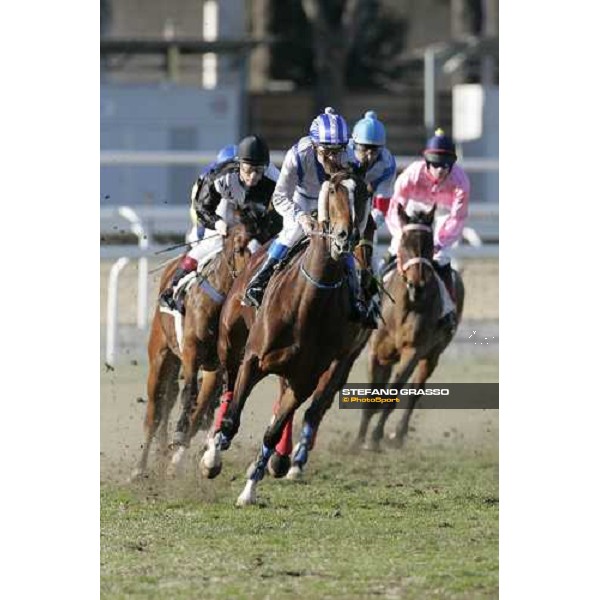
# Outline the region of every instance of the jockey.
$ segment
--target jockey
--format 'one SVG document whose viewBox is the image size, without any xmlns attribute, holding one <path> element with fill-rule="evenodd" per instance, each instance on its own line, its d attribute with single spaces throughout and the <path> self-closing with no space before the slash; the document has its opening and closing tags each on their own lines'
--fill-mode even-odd
<svg viewBox="0 0 600 600">
<path fill-rule="evenodd" d="M 212 162 L 202 169 L 198 178 L 192 188 L 191 195 L 190 216 L 193 226 L 186 238 L 188 242 L 193 243 L 203 238 L 205 229 L 204 225 L 200 223 L 194 206 L 194 199 L 203 180 L 209 172 L 214 170 L 226 163 L 234 160 L 237 152 L 237 145 L 227 145 L 220 150 L 215 161 Z"/>
<path fill-rule="evenodd" d="M 352 161 L 363 174 L 368 186 L 369 191 L 373 198 L 371 215 L 379 228 L 383 225 L 388 208 L 396 175 L 396 163 L 394 157 L 385 146 L 386 138 L 386 132 L 383 123 L 377 119 L 377 114 L 373 111 L 367 111 L 362 119 L 355 124 L 349 144 L 349 151 Z"/>
<path fill-rule="evenodd" d="M 159 299 L 160 303 L 183 313 L 183 304 L 174 300 L 174 288 L 184 276 L 196 270 L 200 261 L 210 255 L 215 255 L 221 251 L 223 246 L 223 237 L 227 236 L 228 226 L 233 225 L 233 210 L 247 203 L 261 204 L 268 208 L 280 171 L 270 162 L 269 149 L 265 141 L 257 135 L 251 135 L 240 141 L 235 158 L 220 165 L 209 171 L 199 184 L 197 181 L 192 194 L 192 205 L 199 221 L 206 229 L 204 237 L 183 257 L 174 274 L 170 286 L 164 290 Z M 259 245 L 255 241 L 254 249 Z"/>
<path fill-rule="evenodd" d="M 386 218 L 386 222 L 393 237 L 389 249 L 389 260 L 396 256 L 400 244 L 401 228 L 398 212 L 398 204 L 402 205 L 404 209 L 410 211 L 422 204 L 429 208 L 434 204 L 447 208 L 449 213 L 434 230 L 434 265 L 456 306 L 456 297 L 448 249 L 460 238 L 468 215 L 468 207 L 470 192 L 470 181 L 464 170 L 455 164 L 457 157 L 454 142 L 441 129 L 437 129 L 434 136 L 429 139 L 423 153 L 424 159 L 411 163 L 397 178 L 394 188 L 394 192 Z"/>
<path fill-rule="evenodd" d="M 283 218 L 283 229 L 271 245 L 265 260 L 248 283 L 243 303 L 257 307 L 261 304 L 265 289 L 274 269 L 287 254 L 290 247 L 312 231 L 315 223 L 310 213 L 317 209 L 319 193 L 324 182 L 341 167 L 349 163 L 346 149 L 348 141 L 348 127 L 343 117 L 337 114 L 333 108 L 327 107 L 324 112 L 316 117 L 312 122 L 307 136 L 301 138 L 286 154 L 279 179 L 273 195 L 273 205 Z M 346 261 L 351 293 L 352 318 L 376 327 L 361 298 L 353 257 L 348 254 Z"/>
<path fill-rule="evenodd" d="M 385 146 L 386 140 L 386 132 L 383 123 L 377 119 L 377 114 L 373 111 L 367 111 L 362 119 L 355 124 L 349 146 L 351 160 L 358 172 L 364 176 L 372 202 L 371 215 L 377 228 L 382 227 L 385 222 L 385 215 L 388 210 L 396 174 L 396 162 L 394 157 Z M 377 287 L 373 287 L 372 279 L 368 278 L 362 282 L 365 290 L 365 296 L 371 295 L 371 310 L 379 312 L 379 300 Z M 367 294 L 366 290 L 370 288 L 371 293 Z"/>
</svg>

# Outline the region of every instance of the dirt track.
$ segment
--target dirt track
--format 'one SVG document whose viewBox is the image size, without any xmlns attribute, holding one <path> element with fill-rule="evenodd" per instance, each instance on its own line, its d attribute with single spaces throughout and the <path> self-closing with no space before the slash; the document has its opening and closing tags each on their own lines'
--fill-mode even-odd
<svg viewBox="0 0 600 600">
<path fill-rule="evenodd" d="M 122 481 L 126 479 L 139 455 L 142 438 L 142 421 L 145 410 L 145 389 L 146 367 L 143 355 L 123 355 L 113 372 L 101 367 L 101 478 Z M 455 445 L 498 449 L 498 411 L 464 410 L 423 410 L 416 412 L 412 423 L 414 430 L 409 437 L 409 444 L 442 444 L 450 449 Z M 442 358 L 432 381 L 443 382 L 498 382 L 498 353 L 497 338 L 491 346 L 475 345 L 462 331 L 462 342 L 455 343 Z M 498 261 L 482 260 L 465 262 L 463 274 L 467 295 L 464 315 L 467 323 L 479 323 L 497 332 L 498 306 Z M 253 457 L 270 416 L 271 406 L 276 393 L 276 380 L 272 376 L 257 386 L 249 400 L 243 417 L 241 430 L 232 450 Z M 319 437 L 317 451 L 326 453 L 331 444 L 350 443 L 358 428 L 359 410 L 339 410 L 334 406 L 325 418 Z M 137 269 L 134 263 L 124 271 L 119 301 L 120 322 L 126 325 L 135 323 L 135 297 Z M 366 380 L 366 361 L 364 353 L 356 363 L 348 381 L 359 382 Z M 106 305 L 106 283 L 110 263 L 101 263 L 101 305 L 103 312 Z M 192 455 L 197 456 L 204 435 L 202 431 L 194 441 Z M 399 417 L 400 412 L 389 419 L 386 431 L 391 433 Z M 153 276 L 149 298 L 155 298 L 158 276 Z M 101 327 L 104 328 L 104 312 L 101 315 Z"/>
</svg>

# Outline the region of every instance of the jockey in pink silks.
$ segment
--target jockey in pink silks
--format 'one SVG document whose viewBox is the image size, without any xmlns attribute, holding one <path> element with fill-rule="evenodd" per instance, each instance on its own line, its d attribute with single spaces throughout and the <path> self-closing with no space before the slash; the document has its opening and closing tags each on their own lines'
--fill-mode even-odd
<svg viewBox="0 0 600 600">
<path fill-rule="evenodd" d="M 438 208 L 446 209 L 450 212 L 436 224 L 434 235 L 434 265 L 455 304 L 456 297 L 448 250 L 461 236 L 467 218 L 470 192 L 470 181 L 464 170 L 456 164 L 457 157 L 454 142 L 439 128 L 433 137 L 429 139 L 423 154 L 424 159 L 411 163 L 398 177 L 394 186 L 394 191 L 386 218 L 386 223 L 392 235 L 392 239 L 389 249 L 390 259 L 396 256 L 399 247 L 401 234 L 401 225 L 398 213 L 398 203 L 410 213 L 416 209 L 430 209 L 435 203 Z"/>
</svg>

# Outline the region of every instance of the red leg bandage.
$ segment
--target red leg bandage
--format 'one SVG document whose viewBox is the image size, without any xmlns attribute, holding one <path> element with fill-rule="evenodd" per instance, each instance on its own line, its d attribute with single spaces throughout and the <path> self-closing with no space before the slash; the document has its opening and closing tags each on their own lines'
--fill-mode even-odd
<svg viewBox="0 0 600 600">
<path fill-rule="evenodd" d="M 221 403 L 218 408 L 216 413 L 214 430 L 219 431 L 221 427 L 222 420 L 227 409 L 233 397 L 233 392 L 229 391 L 223 394 L 221 399 Z"/>
</svg>

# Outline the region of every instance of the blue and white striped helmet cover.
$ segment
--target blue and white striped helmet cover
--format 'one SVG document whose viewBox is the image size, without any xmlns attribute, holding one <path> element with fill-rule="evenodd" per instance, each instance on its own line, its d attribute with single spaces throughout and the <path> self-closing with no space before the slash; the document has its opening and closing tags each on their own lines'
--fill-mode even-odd
<svg viewBox="0 0 600 600">
<path fill-rule="evenodd" d="M 347 124 L 343 117 L 335 113 L 334 108 L 327 107 L 324 113 L 315 118 L 311 124 L 309 132 L 311 140 L 318 144 L 347 144 L 349 137 Z"/>
</svg>

